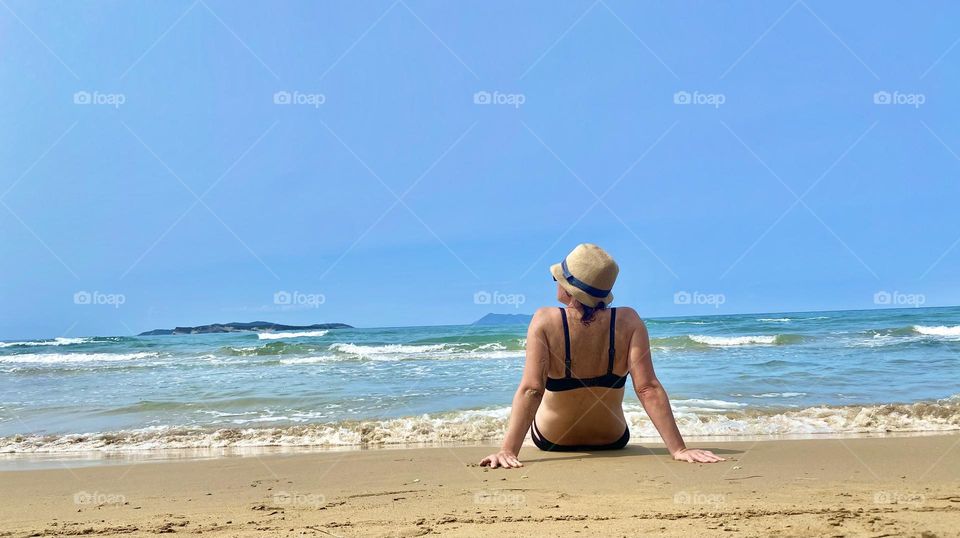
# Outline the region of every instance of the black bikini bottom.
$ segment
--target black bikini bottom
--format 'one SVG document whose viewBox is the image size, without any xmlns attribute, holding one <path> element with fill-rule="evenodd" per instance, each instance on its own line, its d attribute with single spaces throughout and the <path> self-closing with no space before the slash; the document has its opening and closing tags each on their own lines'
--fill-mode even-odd
<svg viewBox="0 0 960 538">
<path fill-rule="evenodd" d="M 628 426 L 622 435 L 618 440 L 608 444 L 596 445 L 559 445 L 548 440 L 541 434 L 534 421 L 531 427 L 531 437 L 535 445 L 540 449 L 544 451 L 571 452 L 569 451 L 583 452 L 621 449 L 625 447 L 629 440 L 630 436 Z"/>
</svg>

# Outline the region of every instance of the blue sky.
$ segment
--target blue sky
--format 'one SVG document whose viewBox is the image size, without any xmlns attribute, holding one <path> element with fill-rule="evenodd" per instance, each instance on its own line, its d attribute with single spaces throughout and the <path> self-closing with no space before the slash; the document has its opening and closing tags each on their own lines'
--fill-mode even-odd
<svg viewBox="0 0 960 538">
<path fill-rule="evenodd" d="M 468 323 L 488 311 L 525 312 L 553 303 L 554 288 L 546 269 L 581 241 L 608 248 L 622 266 L 616 301 L 650 316 L 877 307 L 876 292 L 922 297 L 927 306 L 958 304 L 960 164 L 959 5 L 940 1 L 920 8 L 893 2 L 750 2 L 731 7 L 711 3 L 555 2 L 220 2 L 4 2 L 0 7 L 0 171 L 0 338 L 130 333 L 158 327 L 260 319 L 292 323 L 340 321 L 362 326 Z M 520 306 L 474 304 L 481 291 L 523 297 Z M 677 304 L 676 293 L 723 297 L 723 304 Z M 307 298 L 301 308 L 275 304 L 274 294 L 285 291 Z M 76 293 L 89 293 L 93 304 L 77 304 Z"/>
</svg>

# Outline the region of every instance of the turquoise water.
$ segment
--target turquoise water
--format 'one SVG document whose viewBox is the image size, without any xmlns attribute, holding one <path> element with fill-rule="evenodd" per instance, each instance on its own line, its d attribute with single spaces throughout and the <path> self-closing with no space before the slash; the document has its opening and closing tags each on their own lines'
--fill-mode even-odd
<svg viewBox="0 0 960 538">
<path fill-rule="evenodd" d="M 85 337 L 0 343 L 0 453 L 59 453 L 79 451 L 124 451 L 160 448 L 373 446 L 406 443 L 478 442 L 500 438 L 523 364 L 525 326 L 442 326 L 428 327 L 344 329 L 325 331 L 141 337 Z M 687 436 L 794 435 L 940 431 L 960 428 L 960 308 L 915 309 L 739 315 L 648 320 L 655 367 L 670 395 L 682 432 Z M 628 391 L 624 407 L 636 439 L 657 436 L 634 395 Z"/>
</svg>

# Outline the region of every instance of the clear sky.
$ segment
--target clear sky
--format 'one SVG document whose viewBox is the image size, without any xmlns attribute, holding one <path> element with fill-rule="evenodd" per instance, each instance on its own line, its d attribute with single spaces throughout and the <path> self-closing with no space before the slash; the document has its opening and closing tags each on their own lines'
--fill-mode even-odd
<svg viewBox="0 0 960 538">
<path fill-rule="evenodd" d="M 490 311 L 524 313 L 555 302 L 548 268 L 579 242 L 597 242 L 621 263 L 616 302 L 651 316 L 878 307 L 874 294 L 890 292 L 893 303 L 960 304 L 960 212 L 960 5 L 954 2 L 745 2 L 733 7 L 717 3 L 555 2 L 258 2 L 192 1 L 52 2 L 4 0 L 0 4 L 0 338 L 128 334 L 158 327 L 260 319 L 291 323 L 339 321 L 361 326 L 465 323 Z M 476 304 L 475 293 L 486 291 L 501 305 Z M 273 294 L 286 291 L 297 306 L 277 304 Z M 677 293 L 690 292 L 693 305 L 674 300 Z"/>
</svg>

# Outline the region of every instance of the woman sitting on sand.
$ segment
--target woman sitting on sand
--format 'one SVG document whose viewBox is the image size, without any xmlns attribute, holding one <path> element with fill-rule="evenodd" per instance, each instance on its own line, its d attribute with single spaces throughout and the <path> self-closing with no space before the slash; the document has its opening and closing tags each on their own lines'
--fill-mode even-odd
<svg viewBox="0 0 960 538">
<path fill-rule="evenodd" d="M 666 392 L 653 372 L 647 328 L 636 312 L 630 307 L 606 308 L 614 300 L 611 291 L 619 271 L 617 264 L 604 250 L 594 244 L 580 244 L 559 264 L 549 268 L 557 284 L 557 299 L 566 307 L 537 309 L 528 328 L 525 365 L 521 381 L 514 398 L 508 429 L 500 451 L 481 460 L 480 466 L 511 468 L 522 467 L 518 455 L 528 428 L 535 446 L 545 451 L 592 451 L 624 448 L 630 438 L 622 408 L 625 382 L 628 372 L 638 397 L 673 458 L 680 461 L 710 463 L 725 460 L 709 451 L 687 448 L 675 422 Z"/>
</svg>

